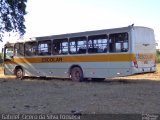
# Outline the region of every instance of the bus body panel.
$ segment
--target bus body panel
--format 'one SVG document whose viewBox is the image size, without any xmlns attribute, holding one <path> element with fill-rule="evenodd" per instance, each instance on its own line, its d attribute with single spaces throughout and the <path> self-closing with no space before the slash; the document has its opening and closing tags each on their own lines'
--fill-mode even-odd
<svg viewBox="0 0 160 120">
<path fill-rule="evenodd" d="M 4 74 L 7 75 L 14 75 L 14 71 L 16 64 L 5 64 L 4 62 Z"/>
<path fill-rule="evenodd" d="M 154 31 L 152 29 L 143 27 L 135 27 L 132 31 L 132 35 L 133 37 L 131 43 L 132 41 L 132 45 L 133 49 L 132 50 L 135 55 L 135 58 L 137 63 L 137 67 L 133 67 L 133 73 L 137 73 L 150 72 L 155 72 L 156 70 L 156 47 L 154 35 Z"/>
<path fill-rule="evenodd" d="M 118 66 L 119 62 L 109 62 L 110 65 L 113 65 L 113 67 L 107 67 L 103 66 L 106 64 L 99 62 L 94 62 L 92 63 L 77 63 L 73 64 L 69 63 L 65 63 L 53 64 L 49 63 L 37 64 L 32 64 L 32 67 L 26 64 L 20 64 L 16 66 L 23 66 L 22 67 L 24 71 L 26 77 L 27 76 L 44 76 L 57 77 L 68 78 L 69 76 L 69 72 L 68 74 L 69 68 L 73 65 L 78 65 L 82 68 L 84 75 L 85 78 L 105 78 L 110 77 L 123 76 L 130 75 L 131 73 L 131 69 L 126 66 L 126 62 L 122 62 L 120 67 L 119 64 Z M 10 71 L 14 71 L 14 67 L 13 69 Z M 15 66 L 17 65 L 13 65 Z M 124 67 L 121 67 L 122 66 Z M 13 75 L 13 72 L 12 73 Z"/>
<path fill-rule="evenodd" d="M 55 56 L 41 57 L 27 58 L 14 58 L 14 60 L 12 63 L 7 65 L 12 65 L 12 71 L 14 71 L 14 68 L 17 66 L 21 66 L 24 71 L 26 76 L 52 76 L 57 77 L 59 76 L 64 77 L 68 77 L 69 75 L 69 68 L 74 65 L 77 65 L 81 67 L 83 71 L 84 75 L 84 77 L 93 78 L 98 77 L 96 78 L 119 76 L 123 76 L 130 75 L 131 73 L 130 67 L 132 54 L 103 54 L 99 55 L 87 55 L 83 56 L 83 58 L 80 56 Z M 62 61 L 59 63 L 58 63 L 52 59 L 60 58 L 64 61 Z M 46 60 L 46 57 L 48 61 L 46 61 L 40 62 L 45 58 Z"/>
</svg>

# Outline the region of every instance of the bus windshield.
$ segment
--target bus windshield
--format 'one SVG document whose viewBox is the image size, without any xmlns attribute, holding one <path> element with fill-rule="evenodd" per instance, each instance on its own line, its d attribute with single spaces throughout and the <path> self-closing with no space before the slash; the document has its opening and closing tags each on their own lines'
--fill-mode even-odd
<svg viewBox="0 0 160 120">
<path fill-rule="evenodd" d="M 9 59 L 9 60 L 13 58 L 14 53 L 13 52 L 13 46 L 9 46 L 11 47 L 6 47 L 5 50 L 5 59 Z"/>
</svg>

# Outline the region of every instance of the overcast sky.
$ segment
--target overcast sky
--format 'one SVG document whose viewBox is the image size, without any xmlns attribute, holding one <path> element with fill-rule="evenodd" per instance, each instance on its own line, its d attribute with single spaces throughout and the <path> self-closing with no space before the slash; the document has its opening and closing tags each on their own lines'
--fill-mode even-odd
<svg viewBox="0 0 160 120">
<path fill-rule="evenodd" d="M 27 37 L 32 37 L 48 35 L 62 34 L 66 33 L 86 31 L 91 30 L 95 30 L 113 28 L 122 27 L 130 25 L 134 23 L 135 26 L 144 26 L 148 27 L 153 28 L 155 32 L 156 40 L 160 40 L 160 14 L 159 16 L 160 8 L 160 0 L 28 0 L 27 6 L 27 10 L 28 14 L 25 16 L 26 20 L 25 24 L 27 29 L 26 28 L 26 33 L 24 37 L 29 38 Z M 4 42 L 8 40 L 12 38 L 5 37 Z"/>
</svg>

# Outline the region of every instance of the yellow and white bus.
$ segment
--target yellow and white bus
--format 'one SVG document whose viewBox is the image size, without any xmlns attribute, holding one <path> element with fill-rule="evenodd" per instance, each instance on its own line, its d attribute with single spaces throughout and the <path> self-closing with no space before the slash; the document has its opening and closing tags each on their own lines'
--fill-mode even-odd
<svg viewBox="0 0 160 120">
<path fill-rule="evenodd" d="M 20 80 L 25 76 L 36 76 L 57 77 L 70 78 L 74 81 L 82 81 L 86 78 L 93 79 L 102 79 L 120 76 L 124 76 L 131 75 L 139 73 L 152 72 L 156 72 L 156 45 L 154 36 L 154 32 L 151 28 L 135 26 L 130 26 L 126 27 L 101 30 L 73 33 L 58 35 L 46 36 L 31 38 L 30 39 L 13 43 L 7 43 L 4 47 L 4 71 L 5 75 L 16 75 Z"/>
</svg>

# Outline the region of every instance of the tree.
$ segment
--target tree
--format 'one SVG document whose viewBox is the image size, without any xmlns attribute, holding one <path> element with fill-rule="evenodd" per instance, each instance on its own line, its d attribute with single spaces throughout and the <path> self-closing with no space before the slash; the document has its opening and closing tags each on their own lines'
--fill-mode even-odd
<svg viewBox="0 0 160 120">
<path fill-rule="evenodd" d="M 24 15 L 28 14 L 27 13 L 26 10 L 26 6 L 27 0 L 0 0 L 0 41 L 2 41 L 2 38 L 4 34 L 4 32 L 14 32 L 18 33 L 20 37 L 24 35 L 26 27 L 25 28 L 24 21 L 25 23 Z"/>
</svg>

